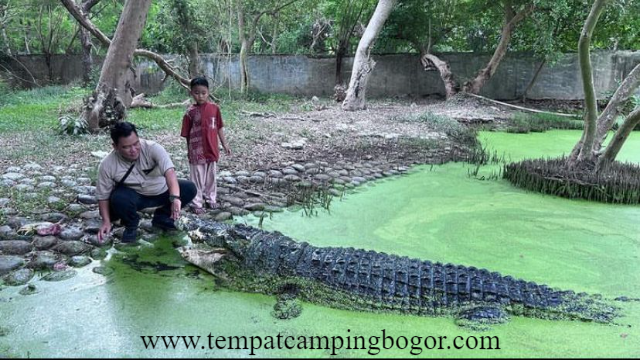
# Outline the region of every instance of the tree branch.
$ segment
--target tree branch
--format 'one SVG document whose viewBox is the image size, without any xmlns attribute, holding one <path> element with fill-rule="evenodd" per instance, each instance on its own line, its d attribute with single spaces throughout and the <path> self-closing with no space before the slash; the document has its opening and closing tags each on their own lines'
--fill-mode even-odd
<svg viewBox="0 0 640 360">
<path fill-rule="evenodd" d="M 60 0 L 61 2 L 75 19 L 104 45 L 108 47 L 111 43 L 111 40 L 103 33 L 89 20 L 84 15 L 78 7 L 74 4 L 72 0 Z M 187 89 L 189 88 L 190 80 L 183 77 L 178 74 L 171 65 L 169 65 L 163 57 L 156 53 L 143 49 L 135 49 L 134 55 L 146 57 L 154 61 L 167 75 L 172 77 L 180 84 Z"/>
</svg>

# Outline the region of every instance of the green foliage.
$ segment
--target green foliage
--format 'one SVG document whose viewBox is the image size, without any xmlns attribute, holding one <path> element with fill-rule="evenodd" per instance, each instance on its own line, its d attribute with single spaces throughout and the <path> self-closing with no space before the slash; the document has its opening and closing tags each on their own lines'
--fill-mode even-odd
<svg viewBox="0 0 640 360">
<path fill-rule="evenodd" d="M 504 177 L 516 186 L 530 190 L 573 199 L 582 199 L 609 203 L 628 204 L 640 204 L 640 168 L 635 164 L 614 162 L 594 172 L 590 164 L 584 168 L 581 167 L 588 164 L 580 164 L 575 167 L 568 167 L 566 157 L 557 159 L 544 159 L 526 160 L 505 165 L 503 172 Z"/>
<path fill-rule="evenodd" d="M 444 133 L 450 137 L 458 140 L 466 144 L 475 144 L 476 135 L 475 130 L 464 126 L 454 119 L 446 116 L 437 115 L 427 111 L 426 113 L 418 115 L 412 115 L 395 119 L 397 121 L 418 122 L 427 123 L 435 131 Z"/>
<path fill-rule="evenodd" d="M 59 123 L 56 130 L 59 135 L 76 135 L 85 134 L 89 132 L 88 124 L 84 118 L 80 116 L 63 115 L 58 119 Z"/>
<path fill-rule="evenodd" d="M 518 133 L 543 132 L 552 129 L 561 129 L 582 130 L 585 122 L 576 116 L 574 119 L 551 114 L 539 113 L 529 113 L 517 112 L 508 122 L 507 132 Z"/>
</svg>

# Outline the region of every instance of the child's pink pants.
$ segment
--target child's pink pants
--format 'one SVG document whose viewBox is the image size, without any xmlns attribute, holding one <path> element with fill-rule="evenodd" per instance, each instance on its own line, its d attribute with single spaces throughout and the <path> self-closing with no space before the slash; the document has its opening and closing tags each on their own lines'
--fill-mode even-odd
<svg viewBox="0 0 640 360">
<path fill-rule="evenodd" d="M 216 162 L 211 162 L 206 164 L 190 164 L 190 180 L 195 183 L 197 190 L 196 196 L 192 202 L 194 207 L 199 208 L 203 208 L 203 199 L 212 206 L 216 204 L 217 200 L 216 171 L 217 171 Z"/>
</svg>

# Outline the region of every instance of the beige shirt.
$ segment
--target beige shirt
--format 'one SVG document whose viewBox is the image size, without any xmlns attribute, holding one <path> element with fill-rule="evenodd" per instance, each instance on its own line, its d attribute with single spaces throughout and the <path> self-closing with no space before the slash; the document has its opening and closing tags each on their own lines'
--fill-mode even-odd
<svg viewBox="0 0 640 360">
<path fill-rule="evenodd" d="M 164 193 L 168 188 L 164 175 L 166 171 L 174 167 L 174 166 L 166 150 L 160 145 L 152 141 L 140 139 L 141 150 L 139 158 L 135 162 L 135 166 L 129 175 L 125 180 L 124 185 L 143 195 L 148 196 L 158 195 Z M 96 190 L 96 196 L 98 200 L 108 200 L 114 187 L 124 176 L 133 163 L 120 156 L 117 151 L 114 150 L 102 160 L 99 166 Z"/>
</svg>

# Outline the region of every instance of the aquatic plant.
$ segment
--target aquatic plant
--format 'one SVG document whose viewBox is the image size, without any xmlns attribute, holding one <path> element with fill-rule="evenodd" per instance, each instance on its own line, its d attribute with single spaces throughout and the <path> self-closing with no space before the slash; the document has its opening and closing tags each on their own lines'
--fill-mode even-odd
<svg viewBox="0 0 640 360">
<path fill-rule="evenodd" d="M 615 162 L 600 167 L 597 171 L 593 171 L 594 164 L 582 163 L 572 167 L 568 166 L 566 157 L 552 159 L 530 159 L 519 162 L 506 164 L 503 169 L 503 176 L 516 186 L 533 191 L 574 199 L 582 199 L 607 203 L 634 204 L 640 203 L 640 166 L 634 164 Z"/>
</svg>

